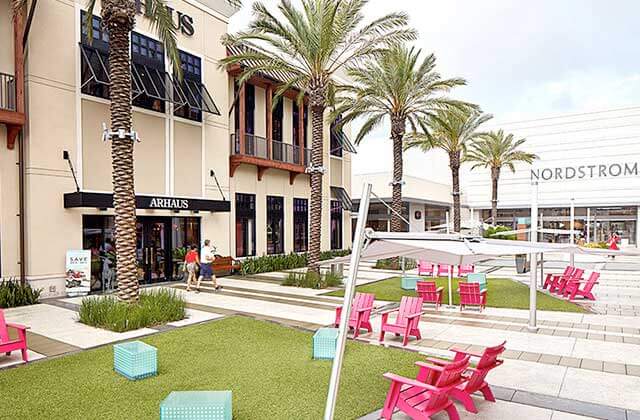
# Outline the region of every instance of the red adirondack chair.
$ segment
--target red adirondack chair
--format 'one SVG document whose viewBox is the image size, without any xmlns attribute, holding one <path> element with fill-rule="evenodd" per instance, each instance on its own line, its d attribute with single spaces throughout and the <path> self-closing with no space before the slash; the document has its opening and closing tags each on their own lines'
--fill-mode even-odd
<svg viewBox="0 0 640 420">
<path fill-rule="evenodd" d="M 586 281 L 576 280 L 569 280 L 564 290 L 563 297 L 569 297 L 570 300 L 574 300 L 576 296 L 581 296 L 587 299 L 596 300 L 595 296 L 591 292 L 595 284 L 598 284 L 598 280 L 601 274 L 593 271 Z M 580 288 L 580 284 L 584 284 L 584 288 Z"/>
<path fill-rule="evenodd" d="M 569 281 L 578 281 L 582 280 L 582 277 L 584 273 L 584 269 L 576 268 L 570 275 L 566 276 L 559 276 L 554 279 L 549 289 L 551 293 L 563 294 L 565 288 Z"/>
<path fill-rule="evenodd" d="M 460 309 L 461 311 L 466 305 L 479 306 L 481 311 L 485 308 L 486 304 L 486 300 L 487 290 L 480 290 L 480 283 L 466 283 L 460 282 L 458 291 L 460 298 Z"/>
<path fill-rule="evenodd" d="M 495 398 L 488 384 L 485 379 L 489 371 L 502 364 L 504 361 L 497 358 L 504 352 L 506 341 L 501 344 L 493 347 L 487 347 L 482 354 L 454 348 L 449 349 L 455 353 L 453 363 L 463 360 L 472 356 L 480 359 L 475 367 L 468 367 L 465 373 L 466 382 L 451 390 L 450 396 L 454 399 L 460 401 L 468 412 L 478 413 L 471 395 L 479 390 L 487 401 L 495 402 Z M 430 372 L 421 369 L 418 375 L 417 380 L 424 382 L 431 383 L 433 379 L 429 377 Z M 429 358 L 428 361 L 440 366 L 445 366 L 451 362 Z"/>
<path fill-rule="evenodd" d="M 556 277 L 567 276 L 571 274 L 574 271 L 575 267 L 571 266 L 567 266 L 562 274 L 552 273 L 548 273 L 546 276 L 545 281 L 542 289 L 546 289 L 551 286 L 551 285 Z"/>
<path fill-rule="evenodd" d="M 452 270 L 452 266 L 443 264 L 438 264 L 438 268 L 437 273 L 438 276 L 444 276 L 449 274 L 449 270 Z M 453 270 L 452 273 L 453 275 Z"/>
<path fill-rule="evenodd" d="M 474 265 L 459 265 L 458 268 L 458 277 L 462 277 L 467 274 L 474 273 L 475 269 Z"/>
<path fill-rule="evenodd" d="M 418 275 L 422 275 L 433 276 L 434 272 L 434 264 L 430 262 L 419 260 L 418 263 Z"/>
<path fill-rule="evenodd" d="M 443 293 L 444 287 L 436 287 L 436 282 L 432 281 L 418 281 L 416 284 L 417 295 L 422 298 L 424 303 L 431 303 L 435 304 L 437 310 L 442 302 L 443 297 Z"/>
<path fill-rule="evenodd" d="M 464 382 L 462 375 L 469 363 L 469 355 L 461 360 L 449 363 L 445 367 L 421 362 L 416 362 L 420 369 L 433 372 L 435 380 L 431 383 L 410 379 L 390 373 L 385 373 L 384 377 L 392 381 L 383 407 L 382 418 L 388 420 L 392 418 L 393 412 L 396 407 L 400 410 L 416 420 L 428 420 L 433 415 L 445 410 L 451 420 L 459 420 L 458 412 L 453 402 L 449 397 L 451 391 Z"/>
<path fill-rule="evenodd" d="M 3 311 L 0 308 L 0 354 L 5 352 L 8 357 L 12 351 L 21 350 L 22 358 L 25 363 L 28 362 L 26 330 L 28 327 L 19 324 L 7 323 L 5 320 Z M 8 328 L 12 328 L 18 331 L 18 339 L 10 339 L 9 336 Z"/>
<path fill-rule="evenodd" d="M 397 335 L 403 335 L 403 346 L 407 346 L 409 336 L 413 336 L 420 340 L 421 336 L 419 329 L 419 323 L 420 317 L 423 313 L 422 308 L 423 301 L 421 297 L 415 297 L 403 296 L 399 308 L 386 311 L 382 313 L 381 330 L 379 340 L 382 343 L 386 332 L 391 332 Z M 394 323 L 389 323 L 388 318 L 389 314 L 397 311 L 398 314 Z"/>
<path fill-rule="evenodd" d="M 372 333 L 372 326 L 370 322 L 370 318 L 371 312 L 375 298 L 374 294 L 366 293 L 360 293 L 356 293 L 352 303 L 351 311 L 348 324 L 350 328 L 354 328 L 354 339 L 359 336 L 360 329 L 365 329 Z M 342 306 L 336 307 L 335 324 L 336 329 L 339 325 L 342 311 Z"/>
</svg>

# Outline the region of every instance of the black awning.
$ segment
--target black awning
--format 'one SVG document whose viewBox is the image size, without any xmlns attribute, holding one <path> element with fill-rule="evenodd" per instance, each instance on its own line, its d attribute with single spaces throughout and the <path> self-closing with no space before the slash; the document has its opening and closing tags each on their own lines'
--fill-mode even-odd
<svg viewBox="0 0 640 420">
<path fill-rule="evenodd" d="M 336 130 L 335 134 L 343 149 L 351 153 L 357 153 L 357 150 L 351 141 L 345 133 L 341 130 Z"/>
<path fill-rule="evenodd" d="M 353 203 L 350 197 L 344 188 L 331 186 L 330 188 L 332 193 L 336 199 L 340 201 L 343 209 L 348 211 L 352 211 Z"/>
<path fill-rule="evenodd" d="M 85 76 L 81 82 L 81 87 L 84 87 L 88 83 L 92 81 L 96 83 L 108 86 L 110 82 L 109 75 L 108 54 L 95 48 L 80 43 L 81 61 L 81 66 L 86 67 L 87 71 L 82 72 Z"/>
<path fill-rule="evenodd" d="M 170 210 L 177 211 L 181 210 L 190 211 L 230 212 L 230 202 L 225 200 L 216 200 L 178 197 L 160 196 L 136 195 L 136 209 L 143 209 Z M 80 192 L 64 193 L 64 208 L 113 208 L 113 195 L 108 193 Z"/>
<path fill-rule="evenodd" d="M 188 106 L 193 109 L 217 115 L 221 115 L 219 110 L 208 91 L 205 85 L 199 81 L 185 78 L 180 82 L 175 82 L 176 90 L 179 96 L 184 97 L 184 103 L 180 104 L 180 106 Z"/>
</svg>

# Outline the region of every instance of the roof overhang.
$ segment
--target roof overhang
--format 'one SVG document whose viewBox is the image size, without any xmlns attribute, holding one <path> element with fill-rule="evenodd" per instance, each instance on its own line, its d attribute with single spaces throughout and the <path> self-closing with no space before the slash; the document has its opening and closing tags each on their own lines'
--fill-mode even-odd
<svg viewBox="0 0 640 420">
<path fill-rule="evenodd" d="M 192 198 L 165 196 L 136 195 L 136 209 L 144 209 L 182 211 L 230 212 L 230 202 L 225 200 L 216 200 Z M 64 194 L 64 208 L 113 208 L 113 194 L 108 193 L 86 192 L 79 191 Z"/>
</svg>

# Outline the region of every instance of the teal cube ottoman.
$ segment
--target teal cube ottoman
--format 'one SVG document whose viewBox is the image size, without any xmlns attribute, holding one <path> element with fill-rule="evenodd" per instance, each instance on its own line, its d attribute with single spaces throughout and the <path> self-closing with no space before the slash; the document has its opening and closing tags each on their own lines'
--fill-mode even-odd
<svg viewBox="0 0 640 420">
<path fill-rule="evenodd" d="M 417 284 L 417 282 L 422 280 L 422 278 L 413 276 L 403 276 L 401 279 L 401 288 L 405 290 L 416 290 Z"/>
<path fill-rule="evenodd" d="M 162 402 L 160 406 L 160 420 L 232 420 L 232 391 L 173 391 Z"/>
<path fill-rule="evenodd" d="M 319 328 L 313 336 L 312 349 L 314 359 L 332 359 L 335 357 L 338 333 L 338 328 Z"/>
<path fill-rule="evenodd" d="M 113 345 L 114 353 L 114 370 L 118 373 L 124 376 L 130 380 L 137 380 L 157 375 L 157 349 L 140 341 L 133 341 Z"/>
</svg>

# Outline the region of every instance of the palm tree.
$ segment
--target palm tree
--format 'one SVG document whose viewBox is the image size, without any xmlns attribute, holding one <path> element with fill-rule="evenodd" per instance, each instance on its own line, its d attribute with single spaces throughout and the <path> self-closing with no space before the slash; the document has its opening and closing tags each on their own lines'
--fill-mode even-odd
<svg viewBox="0 0 640 420">
<path fill-rule="evenodd" d="M 527 140 L 523 138 L 516 140 L 513 134 L 505 134 L 502 130 L 490 132 L 472 144 L 463 160 L 468 161 L 477 162 L 472 166 L 472 170 L 479 167 L 490 168 L 491 172 L 492 189 L 491 204 L 492 202 L 491 219 L 492 225 L 496 226 L 497 214 L 498 192 L 498 184 L 502 167 L 506 166 L 513 172 L 515 172 L 515 162 L 525 162 L 530 164 L 539 156 L 517 149 Z"/>
<path fill-rule="evenodd" d="M 359 144 L 371 131 L 388 119 L 392 125 L 390 135 L 393 145 L 392 210 L 391 231 L 398 232 L 402 230 L 401 218 L 402 208 L 403 143 L 407 129 L 415 134 L 424 120 L 438 110 L 454 106 L 459 103 L 442 95 L 454 87 L 466 84 L 465 80 L 460 78 L 444 79 L 435 70 L 436 58 L 432 53 L 420 61 L 420 50 L 399 45 L 390 49 L 383 54 L 365 61 L 356 67 L 349 69 L 348 74 L 355 85 L 344 87 L 346 95 L 337 99 L 338 105 L 332 114 L 333 119 L 344 113 L 339 125 L 347 123 L 357 118 L 366 118 L 355 139 L 355 143 Z"/>
<path fill-rule="evenodd" d="M 386 47 L 417 38 L 415 31 L 407 28 L 408 16 L 403 13 L 393 13 L 377 19 L 367 24 L 363 24 L 364 17 L 362 11 L 369 0 L 302 0 L 302 9 L 295 8 L 289 0 L 281 0 L 278 6 L 279 15 L 274 15 L 261 1 L 253 4 L 253 19 L 248 30 L 224 37 L 226 45 L 242 46 L 250 43 L 252 48 L 241 54 L 230 56 L 220 61 L 222 66 L 240 64 L 245 67 L 237 82 L 241 85 L 256 73 L 278 71 L 286 79 L 275 92 L 274 107 L 285 91 L 293 87 L 301 89 L 296 101 L 300 107 L 306 93 L 311 111 L 312 125 L 312 140 L 311 163 L 307 170 L 311 177 L 310 234 L 308 259 L 309 271 L 319 272 L 319 265 L 321 234 L 322 178 L 325 171 L 323 164 L 323 130 L 325 108 L 331 103 L 338 85 L 335 77 L 337 72 L 343 71 L 349 66 L 378 54 Z"/>
<path fill-rule="evenodd" d="M 458 109 L 440 110 L 434 115 L 429 117 L 423 127 L 425 132 L 408 141 L 406 148 L 418 148 L 425 152 L 434 149 L 441 149 L 448 154 L 452 178 L 452 190 L 454 209 L 454 231 L 460 232 L 460 186 L 459 169 L 467 147 L 470 143 L 483 135 L 478 129 L 480 125 L 492 118 L 491 114 L 482 114 L 477 108 L 470 108 L 463 110 Z"/>
</svg>

